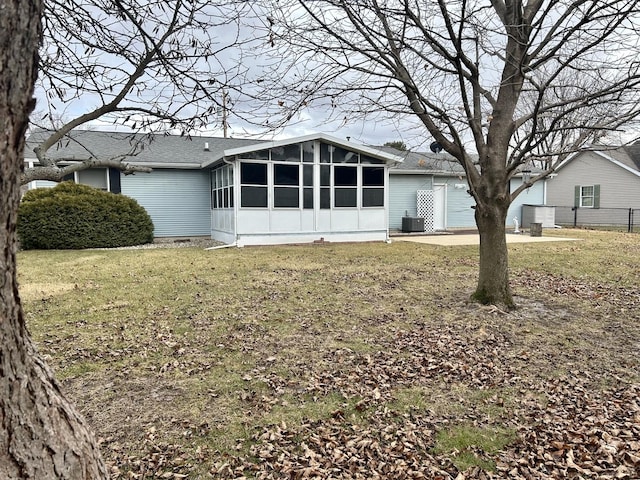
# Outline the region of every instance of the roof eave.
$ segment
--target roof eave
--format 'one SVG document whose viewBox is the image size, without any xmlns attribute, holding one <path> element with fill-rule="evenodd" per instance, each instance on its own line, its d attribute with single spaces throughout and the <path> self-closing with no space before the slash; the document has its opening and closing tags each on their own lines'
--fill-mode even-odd
<svg viewBox="0 0 640 480">
<path fill-rule="evenodd" d="M 215 164 L 220 163 L 224 160 L 226 154 L 222 154 L 217 156 L 210 160 L 208 160 L 199 165 L 203 169 L 207 168 Z"/>
<path fill-rule="evenodd" d="M 123 160 L 122 163 L 128 165 L 140 167 L 144 167 L 160 169 L 161 168 L 184 169 L 201 169 L 201 163 L 183 163 L 173 162 L 169 163 L 155 162 L 136 162 Z M 81 160 L 66 160 L 57 162 L 55 163 L 62 165 L 70 165 L 83 162 Z M 24 158 L 25 163 L 32 162 L 35 164 L 40 164 L 37 158 Z M 101 165 L 97 165 L 98 169 Z"/>
<path fill-rule="evenodd" d="M 201 169 L 202 165 L 199 163 L 181 163 L 173 162 L 169 163 L 153 162 L 141 162 L 123 161 L 123 163 L 134 166 L 146 167 L 158 169 L 164 168 L 181 169 Z"/>
<path fill-rule="evenodd" d="M 466 176 L 466 173 L 462 171 L 458 172 L 452 171 L 434 170 L 402 169 L 392 169 L 388 170 L 393 174 L 423 175 L 434 175 L 459 176 Z"/>
<path fill-rule="evenodd" d="M 640 171 L 637 170 L 619 161 L 608 155 L 604 151 L 596 150 L 586 150 L 581 152 L 576 152 L 563 161 L 559 166 L 555 168 L 553 173 L 557 172 L 582 154 L 587 153 L 592 153 L 622 168 L 632 174 L 640 177 Z"/>
</svg>

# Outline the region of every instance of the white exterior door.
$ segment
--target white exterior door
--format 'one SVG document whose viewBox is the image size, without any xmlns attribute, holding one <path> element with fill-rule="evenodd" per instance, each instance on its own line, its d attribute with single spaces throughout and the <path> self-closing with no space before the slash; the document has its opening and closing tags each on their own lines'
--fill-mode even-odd
<svg viewBox="0 0 640 480">
<path fill-rule="evenodd" d="M 446 211 L 447 189 L 447 185 L 445 184 L 437 185 L 439 184 L 434 184 L 433 188 L 434 194 L 434 230 L 446 230 Z"/>
</svg>

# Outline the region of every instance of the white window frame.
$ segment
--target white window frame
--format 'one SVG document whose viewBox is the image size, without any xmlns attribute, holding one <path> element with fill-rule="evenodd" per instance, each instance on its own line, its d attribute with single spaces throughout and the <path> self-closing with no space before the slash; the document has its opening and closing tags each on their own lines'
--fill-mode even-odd
<svg viewBox="0 0 640 480">
<path fill-rule="evenodd" d="M 74 172 L 74 183 L 79 184 L 90 186 L 94 188 L 98 188 L 101 190 L 109 192 L 111 191 L 109 171 L 109 168 L 105 167 L 95 167 Z M 81 175 L 83 172 L 87 173 L 91 170 L 101 170 L 104 172 L 106 183 L 105 181 L 106 188 L 98 187 L 86 183 L 82 183 L 80 180 Z"/>
<path fill-rule="evenodd" d="M 580 208 L 594 208 L 595 200 L 595 185 L 580 185 Z M 591 194 L 587 195 L 584 193 L 586 189 L 591 188 Z M 585 205 L 584 202 L 585 199 L 590 199 L 590 205 Z"/>
</svg>

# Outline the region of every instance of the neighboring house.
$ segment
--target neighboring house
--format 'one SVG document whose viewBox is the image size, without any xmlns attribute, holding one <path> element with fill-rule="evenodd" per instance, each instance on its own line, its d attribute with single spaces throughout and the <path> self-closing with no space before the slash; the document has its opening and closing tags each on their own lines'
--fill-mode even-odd
<svg viewBox="0 0 640 480">
<path fill-rule="evenodd" d="M 153 172 L 122 175 L 118 170 L 97 168 L 76 172 L 73 180 L 134 198 L 147 210 L 154 222 L 156 237 L 206 235 L 223 242 L 244 245 L 324 241 L 382 241 L 388 239 L 389 167 L 402 161 L 400 157 L 368 147 L 357 145 L 322 134 L 315 134 L 286 140 L 267 142 L 257 140 L 153 135 L 150 144 L 126 162 L 151 167 Z M 72 141 L 66 140 L 50 150 L 50 155 L 67 161 L 115 156 L 130 148 L 131 134 L 87 131 L 72 132 Z M 28 138 L 25 160 L 27 166 L 38 166 L 34 154 L 28 155 L 44 133 L 36 132 Z M 30 187 L 50 186 L 52 182 L 34 182 Z"/>
<path fill-rule="evenodd" d="M 569 210 L 579 208 L 581 218 L 585 218 L 588 213 L 589 223 L 611 224 L 615 213 L 612 209 L 620 209 L 620 216 L 624 224 L 626 212 L 629 208 L 640 209 L 640 143 L 625 147 L 598 151 L 588 151 L 575 154 L 560 165 L 548 181 L 547 203 L 556 207 L 556 215 L 558 223 L 571 223 L 574 213 Z M 563 216 L 571 217 L 564 220 Z"/>
<path fill-rule="evenodd" d="M 399 230 L 402 226 L 402 217 L 427 217 L 424 229 L 437 231 L 458 228 L 476 228 L 473 208 L 475 201 L 468 191 L 469 187 L 462 166 L 451 156 L 445 152 L 429 153 L 401 152 L 389 147 L 379 147 L 388 152 L 403 156 L 404 161 L 390 169 L 389 228 Z M 538 182 L 518 196 L 510 207 L 507 217 L 507 226 L 515 225 L 515 217 L 522 226 L 522 205 L 543 205 L 545 201 L 545 182 Z M 516 176 L 511 181 L 511 192 L 522 184 L 522 177 Z M 425 216 L 424 203 L 428 204 Z"/>
</svg>

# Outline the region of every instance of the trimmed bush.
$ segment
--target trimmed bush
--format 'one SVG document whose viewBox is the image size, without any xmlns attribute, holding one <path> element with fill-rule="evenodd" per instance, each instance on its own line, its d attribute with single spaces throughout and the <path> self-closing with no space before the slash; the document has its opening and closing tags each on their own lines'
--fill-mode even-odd
<svg viewBox="0 0 640 480">
<path fill-rule="evenodd" d="M 18 234 L 22 249 L 74 249 L 129 246 L 143 244 L 153 241 L 153 223 L 146 210 L 132 198 L 99 190 L 92 187 L 71 182 L 63 182 L 52 188 L 42 188 L 28 191 L 24 196 L 19 207 L 18 222 Z"/>
</svg>

